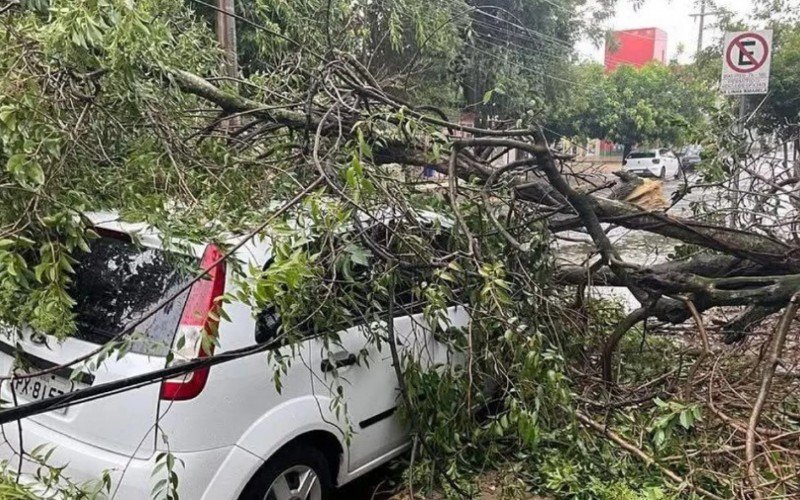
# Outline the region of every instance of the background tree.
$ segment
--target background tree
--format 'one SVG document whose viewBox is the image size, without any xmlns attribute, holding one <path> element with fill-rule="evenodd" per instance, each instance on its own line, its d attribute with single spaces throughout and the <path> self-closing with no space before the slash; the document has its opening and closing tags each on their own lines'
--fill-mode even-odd
<svg viewBox="0 0 800 500">
<path fill-rule="evenodd" d="M 464 109 L 475 113 L 480 124 L 491 118 L 498 119 L 519 118 L 527 112 L 539 115 L 548 112 L 548 101 L 566 85 L 571 86 L 575 84 L 569 77 L 575 59 L 574 44 L 584 36 L 597 41 L 604 34 L 599 27 L 613 12 L 614 1 L 589 2 L 578 0 L 557 3 L 538 0 L 500 0 L 489 2 L 469 2 L 474 8 L 471 23 L 465 34 L 459 77 Z"/>
<path fill-rule="evenodd" d="M 775 49 L 771 64 L 770 85 L 769 93 L 763 105 L 758 111 L 760 129 L 767 133 L 775 133 L 779 139 L 785 142 L 796 142 L 800 136 L 800 99 L 797 94 L 797 90 L 800 86 L 800 76 L 797 70 L 800 65 L 800 25 L 794 26 L 782 26 L 775 31 Z"/>
<path fill-rule="evenodd" d="M 304 0 L 294 3 L 291 8 L 280 2 L 244 0 L 238 3 L 243 17 L 257 19 L 267 28 L 297 42 L 304 49 L 323 54 L 333 49 L 351 53 L 396 95 L 443 107 L 452 115 L 465 111 L 475 113 L 480 124 L 492 119 L 517 119 L 529 111 L 539 114 L 545 110 L 548 96 L 573 83 L 567 77 L 575 54 L 573 44 L 583 36 L 600 37 L 599 23 L 613 12 L 614 0 L 593 3 L 582 0 L 557 3 L 540 0 L 477 2 L 458 0 L 431 2 L 412 0 L 329 2 L 322 0 Z M 240 57 L 246 74 L 272 67 L 287 58 L 291 60 L 298 48 L 264 30 L 239 21 Z M 214 12 L 204 1 L 186 0 L 187 4 L 212 20 Z"/>
<path fill-rule="evenodd" d="M 707 86 L 693 77 L 690 70 L 677 65 L 666 66 L 658 63 L 653 63 L 638 69 L 625 64 L 607 75 L 599 64 L 588 64 L 575 68 L 572 74 L 577 84 L 565 88 L 559 99 L 552 104 L 553 112 L 550 116 L 550 128 L 559 135 L 606 139 L 624 145 L 626 157 L 633 146 L 639 144 L 659 144 L 667 146 L 680 146 L 692 136 L 704 119 L 704 111 L 713 103 L 713 96 Z"/>
<path fill-rule="evenodd" d="M 627 152 L 635 144 L 658 143 L 664 145 L 679 146 L 686 140 L 695 125 L 701 123 L 704 97 L 708 95 L 702 87 L 692 84 L 692 80 L 681 76 L 679 67 L 670 67 L 654 63 L 637 70 L 630 66 L 623 66 L 610 74 L 606 82 L 606 92 L 593 101 L 593 111 L 601 117 L 597 121 L 605 138 L 624 145 Z"/>
<path fill-rule="evenodd" d="M 768 148 L 778 147 L 784 154 L 788 153 L 788 146 L 798 138 L 798 122 L 800 118 L 800 106 L 796 97 L 798 81 L 796 68 L 800 58 L 800 26 L 798 16 L 798 3 L 794 1 L 781 2 L 759 1 L 754 4 L 756 11 L 756 25 L 750 25 L 728 9 L 715 7 L 716 16 L 713 27 L 720 34 L 713 44 L 700 53 L 692 65 L 693 78 L 711 88 L 718 88 L 723 47 L 723 34 L 727 32 L 761 28 L 773 30 L 773 49 L 769 93 L 764 96 L 745 96 L 745 110 L 753 115 L 748 122 L 750 126 L 759 131 Z M 738 108 L 738 99 L 728 98 L 721 101 L 732 109 Z M 795 143 L 795 152 L 799 149 Z"/>
</svg>

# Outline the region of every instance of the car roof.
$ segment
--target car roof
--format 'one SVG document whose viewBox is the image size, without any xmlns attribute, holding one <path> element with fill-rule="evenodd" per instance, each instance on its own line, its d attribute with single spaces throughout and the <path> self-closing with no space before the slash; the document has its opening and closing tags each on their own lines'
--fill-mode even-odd
<svg viewBox="0 0 800 500">
<path fill-rule="evenodd" d="M 133 222 L 123 221 L 119 213 L 112 211 L 95 211 L 82 213 L 93 227 L 130 235 L 135 238 L 136 242 L 146 247 L 164 249 L 184 254 L 190 254 L 199 258 L 204 252 L 206 245 L 198 243 L 192 243 L 179 239 L 173 239 L 166 241 L 161 232 L 155 227 L 144 222 Z M 259 266 L 264 264 L 269 257 L 269 250 L 270 246 L 266 238 L 251 238 L 235 253 L 235 257 L 245 263 L 250 262 Z M 232 236 L 224 239 L 223 243 L 233 246 L 241 242 L 246 236 L 242 235 Z"/>
<path fill-rule="evenodd" d="M 174 239 L 166 241 L 162 234 L 156 227 L 144 222 L 125 222 L 117 211 L 93 211 L 83 213 L 93 227 L 131 235 L 143 246 L 163 249 L 169 244 L 169 250 L 179 253 L 191 254 L 199 258 L 203 254 L 206 244 L 190 243 L 184 240 Z M 268 235 L 262 234 L 251 237 L 246 234 L 229 234 L 222 242 L 229 246 L 235 246 L 247 239 L 235 253 L 235 257 L 243 263 L 248 263 L 260 267 L 264 266 L 272 256 L 272 246 Z M 454 221 L 445 215 L 436 212 L 425 210 L 415 210 L 414 214 L 420 222 L 431 224 L 438 224 L 446 229 L 454 227 Z M 402 219 L 404 214 L 400 212 L 395 208 L 388 208 L 371 215 L 360 213 L 358 218 L 364 223 L 376 221 L 385 223 L 389 221 Z"/>
</svg>

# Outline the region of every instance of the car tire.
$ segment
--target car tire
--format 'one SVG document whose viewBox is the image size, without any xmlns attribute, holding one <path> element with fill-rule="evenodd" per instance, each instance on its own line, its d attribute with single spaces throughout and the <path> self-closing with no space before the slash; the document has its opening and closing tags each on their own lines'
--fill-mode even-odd
<svg viewBox="0 0 800 500">
<path fill-rule="evenodd" d="M 270 458 L 251 480 L 240 497 L 240 500 L 287 500 L 298 498 L 305 500 L 328 500 L 333 489 L 330 466 L 324 454 L 319 450 L 303 443 L 289 445 Z M 306 489 L 308 493 L 304 493 L 301 489 Z"/>
<path fill-rule="evenodd" d="M 666 167 L 664 166 L 662 166 L 659 178 L 662 180 L 665 180 L 666 178 Z"/>
</svg>

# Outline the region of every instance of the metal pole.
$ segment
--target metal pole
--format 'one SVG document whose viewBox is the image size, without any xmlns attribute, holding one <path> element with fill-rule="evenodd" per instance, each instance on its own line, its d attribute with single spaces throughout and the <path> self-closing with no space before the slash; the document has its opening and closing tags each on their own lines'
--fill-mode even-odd
<svg viewBox="0 0 800 500">
<path fill-rule="evenodd" d="M 730 195 L 732 206 L 730 221 L 730 227 L 736 227 L 738 209 L 741 201 L 741 195 L 739 187 L 741 180 L 741 170 L 738 165 L 734 165 L 734 173 L 732 189 Z M 745 132 L 746 110 L 746 95 L 739 95 L 739 110 L 736 128 L 738 134 L 744 136 Z M 735 158 L 739 158 L 738 152 Z"/>
<path fill-rule="evenodd" d="M 746 114 L 747 111 L 746 106 L 746 95 L 739 95 L 739 129 L 740 133 L 744 133 L 745 128 Z"/>
</svg>

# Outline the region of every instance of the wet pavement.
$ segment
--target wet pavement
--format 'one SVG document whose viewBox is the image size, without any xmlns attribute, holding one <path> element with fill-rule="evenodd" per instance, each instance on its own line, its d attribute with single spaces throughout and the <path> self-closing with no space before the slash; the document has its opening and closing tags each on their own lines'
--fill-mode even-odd
<svg viewBox="0 0 800 500">
<path fill-rule="evenodd" d="M 619 251 L 624 260 L 643 265 L 651 265 L 666 261 L 678 242 L 658 235 L 641 231 L 635 231 L 620 227 L 614 227 L 607 232 L 611 241 Z M 580 231 L 568 231 L 559 235 L 569 241 L 558 241 L 557 245 L 559 258 L 562 264 L 581 265 L 595 251 L 595 247 L 587 233 Z M 704 194 L 700 191 L 691 193 L 669 208 L 668 214 L 676 216 L 687 216 L 691 215 L 690 203 L 701 200 Z M 684 184 L 684 179 L 673 179 L 665 181 L 662 190 L 669 201 L 675 192 Z M 690 177 L 689 183 L 693 182 Z"/>
<path fill-rule="evenodd" d="M 666 262 L 674 251 L 679 241 L 643 231 L 635 231 L 620 227 L 608 229 L 609 225 L 604 224 L 610 240 L 625 261 L 645 266 Z M 562 265 L 585 265 L 587 260 L 592 261 L 596 259 L 596 248 L 587 233 L 579 231 L 568 231 L 559 235 L 565 239 L 557 241 L 557 264 Z M 676 216 L 688 216 L 692 214 L 691 203 L 700 201 L 710 193 L 695 190 L 668 209 L 668 214 Z M 614 287 L 592 287 L 593 291 L 601 296 L 618 299 L 628 304 L 629 310 L 640 306 L 627 289 Z M 686 181 L 682 178 L 666 180 L 662 188 L 667 200 L 671 200 L 674 194 L 687 182 L 691 185 L 694 181 L 691 176 Z M 617 179 L 609 174 L 608 179 Z M 603 196 L 602 192 L 597 194 Z"/>
</svg>

